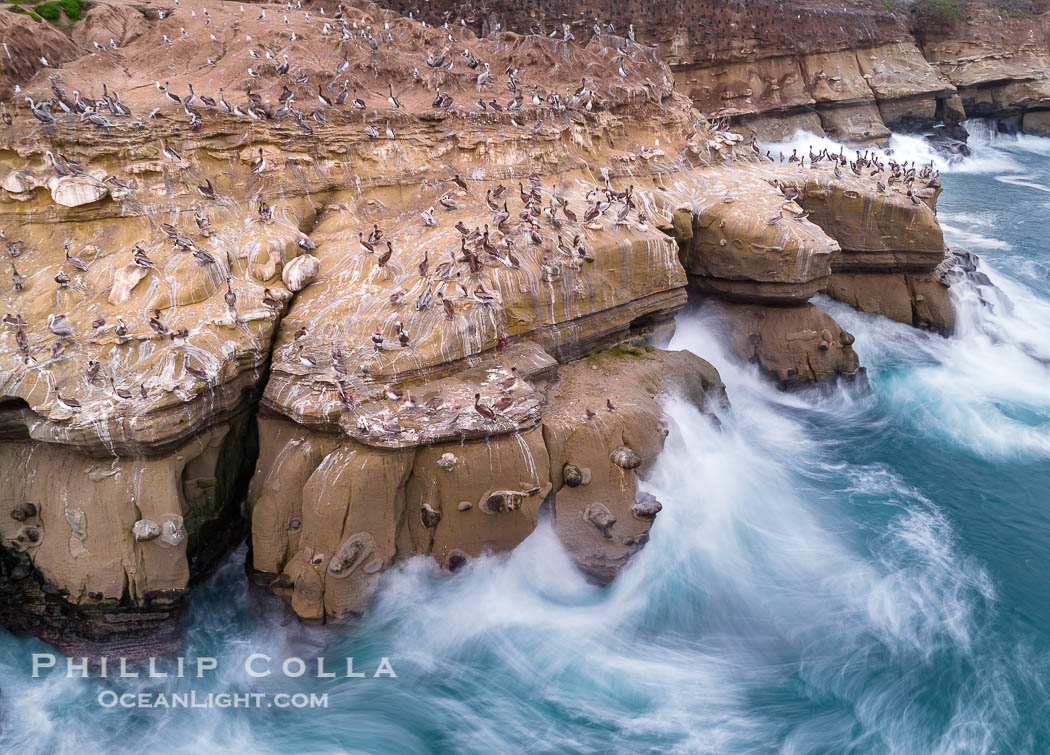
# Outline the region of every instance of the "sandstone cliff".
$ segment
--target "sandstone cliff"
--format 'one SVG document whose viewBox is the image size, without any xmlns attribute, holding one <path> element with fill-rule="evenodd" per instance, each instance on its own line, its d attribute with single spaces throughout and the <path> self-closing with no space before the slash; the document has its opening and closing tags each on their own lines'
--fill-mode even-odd
<svg viewBox="0 0 1050 755">
<path fill-rule="evenodd" d="M 936 126 L 943 136 L 965 136 L 956 127 L 964 118 L 985 117 L 1005 119 L 1005 126 L 1042 134 L 1050 127 L 1048 16 L 1043 2 L 888 2 L 873 0 L 723 3 L 704 0 L 610 3 L 606 2 L 470 3 L 459 0 L 387 0 L 388 6 L 436 22 L 461 19 L 478 30 L 507 29 L 590 39 L 595 33 L 633 33 L 638 41 L 654 46 L 673 71 L 677 87 L 706 115 L 727 117 L 743 132 L 770 141 L 785 139 L 800 129 L 850 143 L 883 144 L 892 130 L 929 131 Z"/>
<path fill-rule="evenodd" d="M 787 387 L 858 374 L 853 338 L 808 300 L 819 290 L 917 325 L 950 330 L 947 290 L 926 280 L 945 254 L 934 212 L 937 182 L 911 168 L 826 153 L 778 163 L 696 110 L 652 48 L 604 33 L 585 44 L 537 35 L 434 28 L 373 5 L 309 11 L 270 5 L 205 4 L 188 0 L 175 7 L 94 6 L 77 44 L 91 48 L 66 67 L 40 70 L 7 105 L 13 121 L 0 129 L 0 220 L 7 268 L 0 277 L 0 449 L 3 621 L 67 647 L 83 638 L 133 644 L 146 625 L 169 626 L 179 601 L 210 560 L 250 522 L 251 576 L 287 599 L 302 619 L 323 621 L 363 610 L 383 570 L 400 559 L 424 553 L 453 570 L 481 553 L 512 548 L 533 529 L 543 506 L 580 568 L 605 583 L 643 543 L 661 505 L 637 492 L 668 431 L 659 398 L 673 392 L 712 412 L 726 400 L 717 372 L 696 355 L 660 351 L 689 289 L 719 309 L 733 348 Z M 115 29 L 123 42 L 93 46 Z"/>
</svg>

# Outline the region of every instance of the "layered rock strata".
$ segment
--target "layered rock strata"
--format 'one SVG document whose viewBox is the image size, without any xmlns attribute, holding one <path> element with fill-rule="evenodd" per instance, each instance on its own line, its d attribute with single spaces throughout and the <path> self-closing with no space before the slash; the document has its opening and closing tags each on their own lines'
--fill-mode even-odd
<svg viewBox="0 0 1050 755">
<path fill-rule="evenodd" d="M 882 315 L 899 322 L 949 335 L 954 327 L 954 315 L 947 285 L 935 271 L 945 258 L 945 243 L 935 212 L 936 199 L 941 190 L 938 183 L 921 179 L 906 190 L 879 180 L 875 192 L 871 192 L 869 182 L 849 171 L 836 173 L 830 167 L 796 177 L 787 172 L 779 180 L 780 185 L 798 194 L 796 202 L 809 213 L 808 217 L 838 243 L 841 250 L 831 261 L 826 293 L 865 312 Z"/>
<path fill-rule="evenodd" d="M 739 6 L 715 2 L 605 3 L 601 2 L 487 3 L 482 6 L 457 0 L 385 0 L 390 6 L 436 23 L 459 18 L 479 31 L 499 28 L 574 36 L 582 41 L 612 33 L 633 32 L 638 40 L 655 47 L 674 73 L 678 90 L 691 97 L 696 107 L 709 116 L 728 118 L 740 132 L 773 142 L 788 138 L 800 129 L 851 144 L 885 144 L 890 131 L 935 131 L 941 135 L 966 138 L 958 126 L 966 118 L 992 117 L 1006 120 L 1005 127 L 1042 135 L 1050 123 L 1047 93 L 1049 64 L 1046 36 L 1048 14 L 1033 14 L 1027 8 L 982 3 L 900 4 L 861 0 L 831 4 L 811 2 L 750 2 Z"/>
<path fill-rule="evenodd" d="M 452 571 L 479 555 L 511 549 L 535 528 L 541 507 L 547 507 L 565 547 L 585 571 L 600 582 L 608 582 L 645 542 L 660 503 L 639 494 L 638 483 L 662 449 L 668 422 L 654 398 L 663 393 L 681 394 L 698 406 L 715 409 L 724 401 L 724 391 L 715 369 L 690 353 L 620 346 L 559 367 L 552 362 L 529 365 L 529 352 L 508 350 L 476 371 L 483 387 L 514 379 L 511 395 L 537 408 L 533 423 L 508 432 L 483 431 L 484 418 L 469 420 L 478 430 L 474 439 L 467 429 L 438 442 L 373 445 L 375 439 L 312 431 L 275 414 L 259 417 L 262 451 L 250 494 L 254 579 L 287 596 L 297 614 L 308 621 L 339 617 L 364 609 L 382 570 L 408 555 L 427 554 Z M 427 386 L 420 388 L 420 401 L 431 395 Z"/>
<path fill-rule="evenodd" d="M 1047 14 L 1033 16 L 1028 13 L 1015 13 L 1004 7 L 975 5 L 965 9 L 965 18 L 959 18 L 948 28 L 931 30 L 923 46 L 926 57 L 955 87 L 967 117 L 976 118 L 987 117 L 1001 120 L 1004 130 L 1050 135 L 1050 45 L 1047 34 L 1050 18 Z"/>
<path fill-rule="evenodd" d="M 23 89 L 32 102 L 9 101 L 12 122 L 0 130 L 0 213 L 8 268 L 0 279 L 5 317 L 0 332 L 0 526 L 6 626 L 32 629 L 57 644 L 134 638 L 151 621 L 166 623 L 210 557 L 241 532 L 240 503 L 251 526 L 251 572 L 308 620 L 328 620 L 363 610 L 384 568 L 423 553 L 452 570 L 485 553 L 511 548 L 532 530 L 545 504 L 568 551 L 594 580 L 608 582 L 645 540 L 660 503 L 637 492 L 667 433 L 659 398 L 677 392 L 709 412 L 726 400 L 716 372 L 698 357 L 641 346 L 665 341 L 690 288 L 720 310 L 734 348 L 787 386 L 857 374 L 852 338 L 808 300 L 850 270 L 835 267 L 850 255 L 886 274 L 919 275 L 939 238 L 931 206 L 867 173 L 841 180 L 830 163 L 773 163 L 692 108 L 653 49 L 610 35 L 584 45 L 542 36 L 435 29 L 374 6 L 344 6 L 340 22 L 276 6 L 204 5 L 189 0 L 139 30 L 124 22 L 126 43 L 89 53 L 61 70 L 40 71 Z M 96 8 L 96 29 L 116 28 L 126 16 Z"/>
<path fill-rule="evenodd" d="M 563 480 L 549 469 L 542 416 L 581 398 L 548 399 L 545 386 L 559 383 L 559 366 L 622 340 L 662 333 L 685 302 L 685 280 L 674 241 L 655 226 L 661 209 L 649 194 L 631 196 L 628 168 L 655 133 L 699 151 L 708 139 L 672 92 L 667 71 L 646 48 L 632 46 L 623 83 L 573 96 L 571 104 L 547 96 L 613 64 L 612 52 L 517 35 L 465 42 L 478 58 L 454 71 L 426 63 L 446 45 L 445 34 L 374 8 L 357 10 L 359 28 L 390 31 L 384 42 L 397 56 L 377 56 L 366 33 L 352 44 L 302 14 L 287 28 L 224 7 L 210 11 L 208 33 L 249 35 L 253 42 L 214 62 L 210 77 L 176 78 L 160 93 L 149 75 L 170 60 L 221 53 L 179 31 L 205 16 L 188 7 L 154 23 L 130 45 L 93 54 L 25 92 L 34 102 L 55 101 L 43 121 L 13 101 L 14 122 L 4 132 L 5 319 L 0 360 L 5 489 L 2 533 L 20 598 L 4 620 L 18 628 L 41 616 L 40 633 L 61 643 L 65 632 L 104 640 L 107 626 L 175 605 L 194 575 L 196 546 L 217 521 L 234 531 L 246 464 L 253 462 L 254 408 L 262 395 L 260 459 L 280 458 L 288 425 L 319 448 L 337 445 L 349 460 L 344 477 L 331 458 L 313 483 L 325 499 L 363 463 L 371 492 L 355 487 L 346 525 L 357 526 L 382 567 L 415 552 L 432 553 L 448 566 L 490 548 L 510 548 L 533 529 L 538 507 Z M 589 524 L 611 555 L 580 551 L 580 562 L 604 580 L 643 542 L 649 519 L 632 519 L 635 455 L 650 462 L 659 448 L 627 430 L 613 449 L 590 448 L 572 458 L 593 476 L 604 513 Z M 253 536 L 255 569 L 292 577 L 293 606 L 306 618 L 318 618 L 308 566 L 324 553 L 324 569 L 351 575 L 359 540 L 327 546 L 306 506 L 301 547 L 287 560 L 267 545 L 267 498 L 260 492 Z M 600 427 L 629 427 L 660 412 L 639 376 L 638 387 L 608 391 L 624 408 L 604 411 Z M 281 50 L 292 35 L 318 44 L 316 58 L 253 76 L 250 50 Z M 484 69 L 513 69 L 531 97 L 502 112 L 503 88 L 476 82 Z M 369 590 L 354 577 L 321 601 L 323 617 L 361 609 Z M 82 118 L 60 112 L 74 90 L 97 98 L 102 81 L 116 106 L 100 103 Z M 678 371 L 691 386 L 697 370 L 717 394 L 721 388 L 710 369 L 697 359 Z M 428 492 L 440 475 L 461 480 L 451 501 Z M 325 101 L 313 114 L 297 111 L 282 90 Z M 76 621 L 55 616 L 43 594 L 75 607 Z M 287 483 L 258 466 L 256 491 Z M 479 91 L 495 105 L 483 112 L 467 99 Z M 201 98 L 177 103 L 166 93 L 187 95 L 192 82 Z M 444 472 L 444 453 L 456 453 L 459 472 Z M 651 174 L 676 169 L 664 152 Z M 612 469 L 622 476 L 617 495 L 606 489 Z M 205 103 L 204 88 L 237 106 Z M 717 150 L 703 150 L 703 163 L 723 162 Z M 436 91 L 465 104 L 431 103 Z M 473 515 L 457 511 L 462 500 L 473 501 Z M 662 372 L 663 356 L 642 360 Z M 322 82 L 319 98 L 306 82 Z"/>
</svg>

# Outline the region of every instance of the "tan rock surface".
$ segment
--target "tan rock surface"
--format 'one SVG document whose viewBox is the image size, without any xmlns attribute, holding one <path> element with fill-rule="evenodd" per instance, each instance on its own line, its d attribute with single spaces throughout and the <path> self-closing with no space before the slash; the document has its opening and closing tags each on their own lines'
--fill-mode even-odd
<svg viewBox="0 0 1050 755">
<path fill-rule="evenodd" d="M 94 43 L 110 48 L 111 42 L 122 47 L 132 42 L 148 30 L 150 25 L 145 13 L 145 6 L 134 7 L 130 5 L 95 2 L 82 16 L 82 20 L 73 27 L 71 34 L 73 41 L 84 49 L 93 49 Z"/>
<path fill-rule="evenodd" d="M 82 50 L 64 34 L 46 22 L 35 21 L 27 15 L 15 13 L 5 8 L 0 11 L 0 39 L 3 45 L 0 51 L 3 55 L 3 64 L 0 68 L 0 99 L 6 100 L 12 96 L 16 85 L 24 85 L 37 71 L 59 66 L 79 56 Z M 12 104 L 7 103 L 8 111 Z"/>
<path fill-rule="evenodd" d="M 658 506 L 636 490 L 661 448 L 667 423 L 655 398 L 678 389 L 702 406 L 725 397 L 714 369 L 693 355 L 606 347 L 666 337 L 690 282 L 716 302 L 734 348 L 788 387 L 858 372 L 849 336 L 808 302 L 848 257 L 865 269 L 905 268 L 916 320 L 946 317 L 929 276 L 940 241 L 930 189 L 916 205 L 898 186 L 880 193 L 874 175 L 837 177 L 832 166 L 770 162 L 734 134 L 698 115 L 652 49 L 610 36 L 583 44 L 504 31 L 480 39 L 467 29 L 430 28 L 374 5 L 344 5 L 347 40 L 333 20 L 266 4 L 206 6 L 187 0 L 176 7 L 97 5 L 78 33 L 83 41 L 121 34 L 117 49 L 93 50 L 49 80 L 43 71 L 21 85 L 36 102 L 52 99 L 51 116 L 10 101 L 13 123 L 0 129 L 0 218 L 8 268 L 0 272 L 0 434 L 11 479 L 21 462 L 64 465 L 68 473 L 42 475 L 32 490 L 10 485 L 0 507 L 13 511 L 50 491 L 46 506 L 2 529 L 8 554 L 31 573 L 15 602 L 39 607 L 56 596 L 78 612 L 122 598 L 121 610 L 145 612 L 175 603 L 210 551 L 237 531 L 235 509 L 259 444 L 247 505 L 256 578 L 287 598 L 303 619 L 324 620 L 363 610 L 382 570 L 408 555 L 429 554 L 450 570 L 485 552 L 511 549 L 533 530 L 545 501 L 567 550 L 594 579 L 607 582 L 644 542 Z M 797 73 L 820 101 L 850 118 L 875 107 L 855 54 L 814 48 L 782 52 L 809 57 Z M 87 481 L 98 490 L 74 511 L 54 506 Z M 144 509 L 128 481 L 144 477 L 159 491 Z M 81 614 L 53 633 L 95 626 Z M 79 118 L 75 98 L 98 100 Z"/>
<path fill-rule="evenodd" d="M 827 382 L 841 377 L 852 378 L 860 372 L 859 360 L 852 347 L 854 337 L 840 327 L 826 312 L 811 304 L 799 306 L 764 306 L 712 300 L 706 304 L 703 311 L 718 319 L 726 331 L 733 350 L 740 359 L 755 363 L 783 388 L 801 388 L 816 382 Z"/>
<path fill-rule="evenodd" d="M 1048 14 L 1032 15 L 1032 8 L 972 2 L 925 5 L 934 13 L 924 12 L 920 4 L 857 0 L 836 3 L 755 1 L 737 5 L 714 2 L 655 2 L 644 5 L 550 0 L 537 7 L 495 0 L 482 6 L 463 0 L 385 0 L 389 6 L 439 24 L 450 18 L 461 19 L 477 30 L 505 29 L 560 34 L 567 28 L 581 41 L 596 37 L 608 41 L 633 32 L 638 40 L 655 47 L 674 73 L 678 86 L 705 115 L 729 118 L 741 132 L 774 142 L 792 135 L 797 127 L 854 144 L 885 144 L 891 130 L 928 131 L 941 124 L 951 132 L 965 117 L 1010 117 L 1041 112 L 1050 102 L 1046 33 Z"/>
<path fill-rule="evenodd" d="M 259 568 L 296 575 L 288 592 L 295 610 L 308 619 L 362 609 L 376 574 L 400 553 L 432 552 L 444 562 L 514 545 L 534 528 L 538 509 L 551 486 L 539 424 L 544 396 L 533 381 L 547 382 L 558 363 L 667 324 L 686 299 L 675 241 L 657 228 L 664 213 L 648 187 L 634 195 L 629 171 L 660 176 L 671 171 L 690 137 L 690 160 L 704 165 L 725 162 L 733 146 L 708 148 L 706 127 L 671 93 L 671 76 L 647 48 L 632 46 L 625 56 L 531 36 L 479 40 L 466 33 L 456 52 L 454 73 L 426 61 L 448 44 L 443 32 L 376 9 L 355 9 L 359 28 L 383 29 L 385 45 L 398 45 L 400 55 L 376 56 L 366 33 L 345 45 L 303 13 L 286 25 L 244 16 L 237 6 L 186 3 L 114 49 L 95 51 L 60 74 L 25 87 L 35 100 L 98 96 L 103 82 L 113 104 L 96 124 L 52 108 L 55 124 L 37 122 L 23 105 L 13 109 L 0 158 L 6 192 L 0 205 L 9 266 L 0 293 L 7 316 L 0 332 L 0 428 L 20 457 L 63 455 L 111 465 L 120 479 L 135 476 L 136 457 L 178 478 L 187 443 L 200 443 L 250 409 L 267 383 L 264 405 L 285 418 L 263 418 L 263 456 L 283 475 L 273 481 L 262 466 L 252 499 Z M 97 485 L 99 499 L 85 510 L 90 564 L 77 564 L 64 536 L 25 544 L 41 580 L 75 606 L 87 603 L 86 592 L 108 599 L 132 582 L 127 563 L 167 543 L 167 565 L 137 569 L 126 601 L 139 607 L 185 588 L 191 569 L 186 543 L 204 535 L 194 517 L 198 488 L 175 488 L 164 510 L 116 516 L 102 504 L 127 506 L 127 496 Z M 310 442 L 318 455 L 279 465 L 270 428 L 281 423 L 337 440 Z M 327 87 L 334 101 L 342 90 L 366 99 L 271 119 L 283 88 L 321 104 L 304 76 Z M 293 32 L 303 51 L 285 76 L 249 53 L 284 49 Z M 302 480 L 292 515 L 266 497 L 289 479 Z M 432 450 L 473 447 L 457 473 L 446 473 Z M 208 71 L 207 55 L 218 54 L 199 38 L 211 33 L 235 43 Z M 466 46 L 493 72 L 493 85 L 478 85 L 482 62 L 471 68 L 457 55 Z M 199 96 L 190 108 L 170 101 L 154 82 L 186 95 L 192 82 Z M 518 103 L 503 94 L 505 72 L 516 66 L 521 89 Z M 96 31 L 133 17 L 99 7 Z M 168 65 L 198 56 L 201 69 L 173 75 Z M 223 511 L 237 494 L 232 485 L 213 489 Z M 457 496 L 426 498 L 445 476 Z M 534 192 L 533 211 L 520 215 L 522 185 Z M 364 233 L 382 228 L 374 254 L 361 243 Z M 431 106 L 435 91 L 453 95 L 454 107 Z M 237 110 L 204 102 L 205 93 L 237 102 Z M 47 479 L 62 496 L 81 481 Z M 492 419 L 474 410 L 474 394 L 497 412 Z M 650 146 L 661 138 L 675 144 L 673 157 Z M 378 348 L 370 338 L 378 325 L 387 343 Z M 460 494 L 473 500 L 474 510 L 459 511 Z M 517 205 L 513 215 L 498 216 L 505 201 Z M 504 101 L 503 111 L 470 100 Z M 333 529 L 331 511 L 348 530 Z"/>
<path fill-rule="evenodd" d="M 628 346 L 601 352 L 563 366 L 536 385 L 543 402 L 541 424 L 528 429 L 493 433 L 483 440 L 454 441 L 403 449 L 376 448 L 340 435 L 312 432 L 285 419 L 260 418 L 261 455 L 250 494 L 255 579 L 290 598 L 293 609 L 304 619 L 317 621 L 363 611 L 382 571 L 398 559 L 425 553 L 453 571 L 480 554 L 510 550 L 533 531 L 546 500 L 563 543 L 587 573 L 606 583 L 645 542 L 654 516 L 636 516 L 631 510 L 638 501 L 637 482 L 661 450 L 668 422 L 655 399 L 662 394 L 678 393 L 702 408 L 716 409 L 725 402 L 724 389 L 713 367 L 691 354 Z M 566 484 L 568 466 L 580 471 L 579 479 Z M 616 521 L 601 519 L 594 512 L 600 508 Z"/>
<path fill-rule="evenodd" d="M 808 219 L 823 229 L 840 244 L 842 250 L 831 262 L 831 275 L 827 282 L 827 294 L 861 310 L 949 335 L 954 326 L 954 315 L 947 287 L 933 276 L 933 271 L 945 258 L 946 248 L 934 208 L 941 189 L 937 183 L 919 176 L 910 182 L 903 175 L 891 181 L 892 172 L 883 171 L 876 174 L 876 190 L 871 190 L 871 174 L 858 176 L 851 170 L 834 172 L 834 167 L 819 165 L 802 176 L 787 169 L 778 179 L 778 184 L 800 195 L 795 201 L 810 213 Z"/>
</svg>

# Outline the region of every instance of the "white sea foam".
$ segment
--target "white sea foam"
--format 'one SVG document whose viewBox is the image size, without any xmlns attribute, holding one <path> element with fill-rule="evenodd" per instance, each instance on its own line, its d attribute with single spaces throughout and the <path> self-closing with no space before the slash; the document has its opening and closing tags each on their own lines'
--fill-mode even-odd
<svg viewBox="0 0 1050 755">
<path fill-rule="evenodd" d="M 294 688 L 330 694 L 330 708 L 288 716 L 221 710 L 101 714 L 94 700 L 98 685 L 74 679 L 26 680 L 23 656 L 40 642 L 13 640 L 0 645 L 5 732 L 0 747 L 20 752 L 258 752 L 609 751 L 956 752 L 1036 749 L 1026 737 L 1037 702 L 1047 697 L 1045 660 L 1028 646 L 988 639 L 999 596 L 986 566 L 967 554 L 946 511 L 888 464 L 850 462 L 851 429 L 863 426 L 865 443 L 896 431 L 982 460 L 1043 458 L 1049 451 L 1050 304 L 1026 286 L 981 265 L 999 290 L 967 284 L 955 286 L 959 333 L 950 341 L 818 298 L 856 337 L 860 359 L 878 374 L 874 393 L 847 387 L 827 397 L 778 392 L 757 371 L 729 354 L 705 312 L 681 316 L 672 348 L 687 348 L 717 364 L 734 406 L 721 416 L 721 429 L 691 406 L 673 399 L 665 407 L 676 422 L 646 488 L 664 503 L 649 544 L 606 590 L 582 578 L 547 520 L 512 554 L 479 558 L 452 577 L 425 558 L 412 559 L 388 573 L 370 615 L 348 628 L 321 630 L 258 620 L 244 588 L 242 549 L 193 602 L 185 653 L 219 655 L 221 671 L 209 689 L 252 687 L 239 662 L 251 651 L 286 657 L 391 655 L 400 677 L 385 683 L 305 680 Z M 971 213 L 945 218 L 948 236 L 997 251 L 994 225 Z M 938 160 L 917 137 L 894 137 L 896 159 Z M 1015 173 L 1009 155 L 979 155 L 973 164 Z M 171 689 L 171 682 L 142 680 L 121 684 L 131 691 Z"/>
<path fill-rule="evenodd" d="M 912 134 L 892 134 L 887 148 L 859 148 L 842 144 L 826 137 L 800 130 L 783 142 L 769 143 L 763 142 L 759 145 L 763 152 L 769 150 L 775 159 L 782 153 L 789 156 L 792 150 L 797 150 L 800 156 L 808 156 L 810 147 L 817 152 L 825 148 L 836 154 L 843 150 L 851 160 L 858 151 L 878 154 L 882 160 L 892 159 L 898 162 L 913 162 L 918 166 L 932 164 L 943 173 L 1008 174 L 1024 174 L 1028 169 L 1004 148 L 1008 147 L 1044 155 L 1050 154 L 1050 138 L 1025 135 L 1015 136 L 1001 135 L 991 130 L 981 121 L 968 121 L 964 124 L 971 132 L 970 143 L 973 153 L 968 157 L 950 159 L 923 136 Z M 1038 189 L 1047 188 L 1038 183 Z"/>
</svg>

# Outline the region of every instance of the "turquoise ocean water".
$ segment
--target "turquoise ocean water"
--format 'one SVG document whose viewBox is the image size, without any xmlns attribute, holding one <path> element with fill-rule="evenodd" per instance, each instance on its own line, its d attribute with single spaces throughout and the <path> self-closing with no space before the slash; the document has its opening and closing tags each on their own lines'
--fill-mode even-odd
<svg viewBox="0 0 1050 755">
<path fill-rule="evenodd" d="M 863 753 L 1048 752 L 1050 737 L 1050 139 L 996 137 L 972 123 L 974 155 L 958 166 L 943 165 L 939 211 L 948 241 L 976 252 L 993 286 L 965 282 L 955 289 L 960 331 L 949 341 L 818 299 L 855 337 L 870 382 L 823 396 L 780 393 L 724 353 L 701 311 L 682 314 L 672 347 L 692 350 L 717 364 L 733 401 L 718 429 L 684 403 L 667 406 L 676 423 L 649 487 L 665 504 L 648 545 L 611 588 L 596 589 L 578 575 L 546 525 L 510 555 L 483 559 L 450 578 L 421 558 L 389 573 L 371 614 L 350 626 L 304 628 L 247 588 L 241 549 L 191 598 L 183 657 L 215 657 L 218 668 L 201 679 L 79 679 L 56 673 L 31 679 L 30 656 L 49 649 L 39 641 L 0 633 L 0 750 L 20 753 L 233 752 L 710 752 Z M 210 692 L 328 695 L 324 708 L 107 708 L 105 693 L 191 693 L 201 700 Z M 928 161 L 933 154 L 918 137 L 894 137 L 896 158 Z M 272 676 L 253 679 L 242 664 L 252 652 L 272 657 Z M 301 678 L 284 677 L 279 662 L 302 657 L 310 668 Z M 397 676 L 372 677 L 385 655 Z M 316 678 L 319 655 L 337 678 Z M 347 655 L 365 678 L 345 678 Z"/>
</svg>

